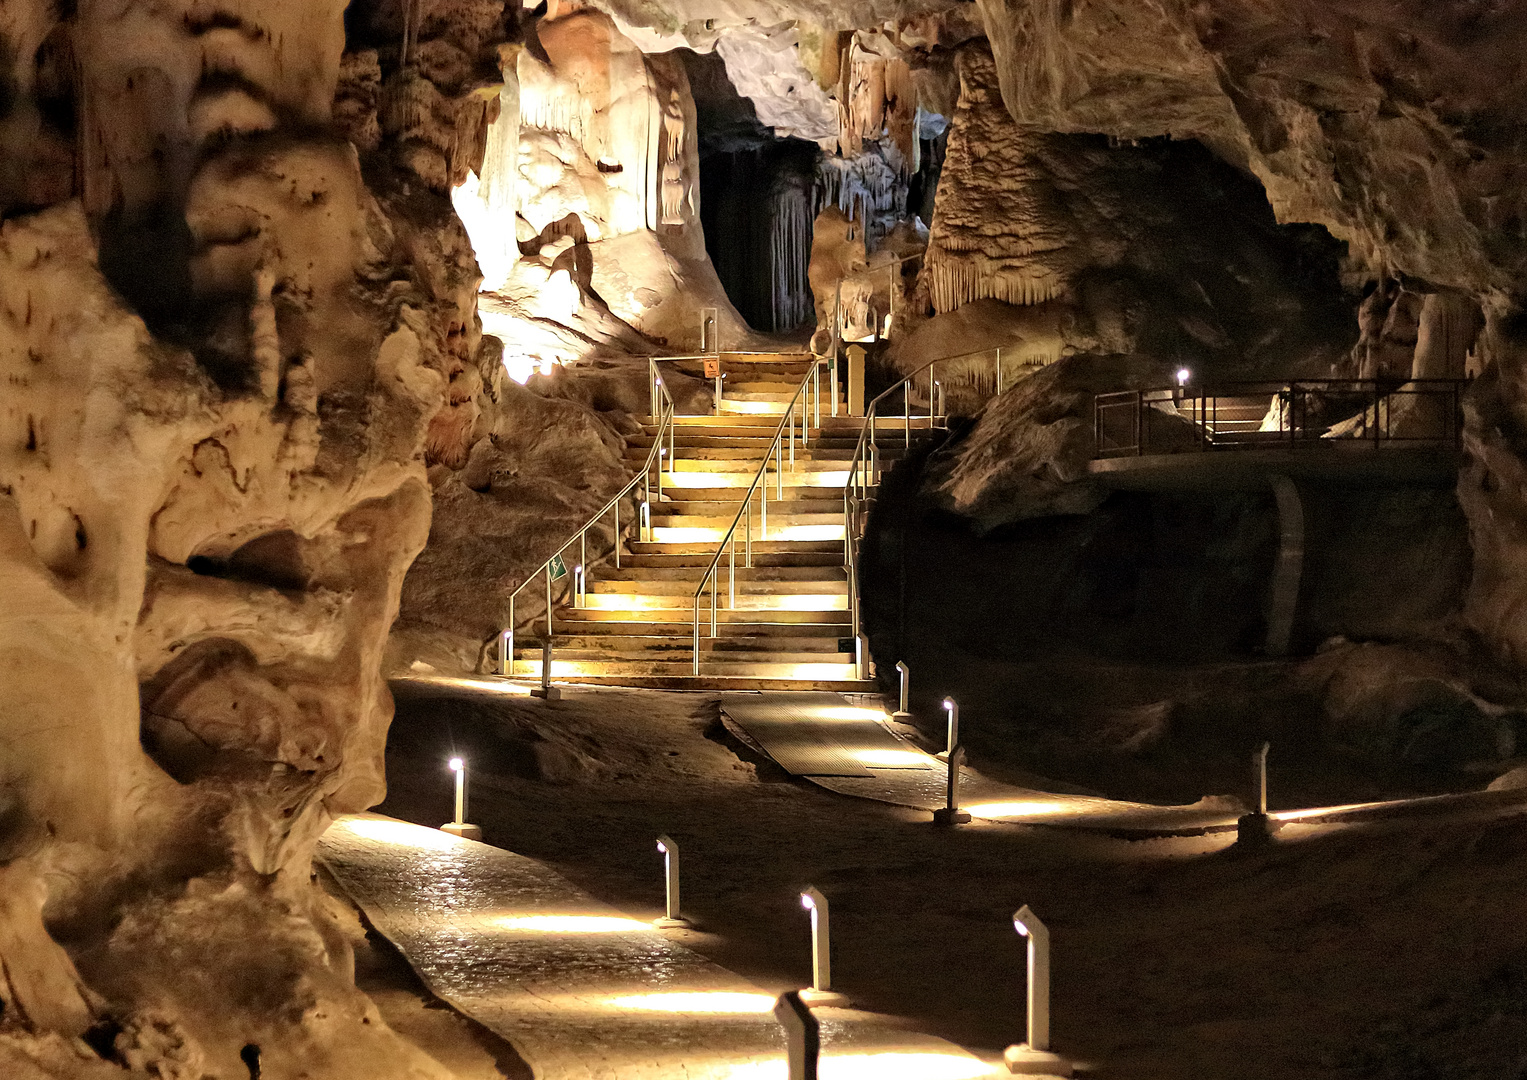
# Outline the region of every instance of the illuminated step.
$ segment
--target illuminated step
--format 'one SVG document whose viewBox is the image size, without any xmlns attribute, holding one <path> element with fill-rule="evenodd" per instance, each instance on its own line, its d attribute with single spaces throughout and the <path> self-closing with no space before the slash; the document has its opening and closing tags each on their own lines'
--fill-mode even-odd
<svg viewBox="0 0 1527 1080">
<path fill-rule="evenodd" d="M 735 664 L 702 660 L 702 673 L 714 676 L 736 676 L 798 680 L 852 680 L 858 672 L 853 664 L 808 663 L 788 664 Z M 657 663 L 644 663 L 620 661 L 560 661 L 553 655 L 551 676 L 555 680 L 575 680 L 581 676 L 594 676 L 687 674 L 692 671 L 692 662 L 687 660 Z M 538 678 L 541 674 L 541 660 L 537 658 L 515 661 L 513 675 Z"/>
<path fill-rule="evenodd" d="M 681 490 L 690 488 L 713 489 L 729 488 L 746 489 L 757 474 L 757 464 L 748 470 L 715 470 L 681 469 L 677 471 L 663 471 L 662 487 Z M 812 487 L 835 487 L 840 489 L 848 483 L 849 473 L 846 469 L 835 470 L 792 468 L 787 464 L 785 471 L 785 486 Z M 769 476 L 774 479 L 779 473 L 771 468 Z"/>
<path fill-rule="evenodd" d="M 840 569 L 834 569 L 829 576 L 818 569 L 813 570 L 814 576 L 789 579 L 748 577 L 748 570 L 738 567 L 736 578 L 736 589 L 740 595 L 778 595 L 812 593 L 827 595 L 841 595 L 847 592 L 846 574 Z M 681 578 L 655 576 L 658 571 L 647 571 L 648 577 L 613 580 L 601 578 L 589 582 L 589 596 L 622 594 L 635 595 L 690 595 L 699 581 L 702 568 L 696 568 Z M 717 567 L 722 590 L 727 588 L 729 577 L 728 562 L 724 558 Z"/>
<path fill-rule="evenodd" d="M 760 540 L 755 536 L 752 548 L 755 564 L 760 558 L 771 556 L 821 555 L 841 560 L 844 547 L 841 536 L 837 540 L 805 541 L 791 541 Z M 632 555 L 637 557 L 682 556 L 689 559 L 697 554 L 690 545 L 660 542 L 630 541 L 627 546 Z M 705 555 L 707 561 L 715 549 L 711 547 Z"/>
<path fill-rule="evenodd" d="M 652 505 L 652 524 L 667 527 L 703 527 L 717 525 L 730 525 L 744 503 L 737 497 L 712 500 L 690 499 L 689 493 L 676 490 L 675 494 L 686 496 L 681 499 L 668 499 L 666 491 L 664 503 Z M 803 494 L 799 496 L 789 486 L 785 487 L 785 499 L 779 500 L 776 489 L 771 485 L 767 507 L 768 524 L 791 525 L 824 524 L 843 521 L 843 501 L 840 490 L 836 497 L 807 497 Z M 750 502 L 755 536 L 761 516 L 760 495 L 755 493 Z"/>
<path fill-rule="evenodd" d="M 665 473 L 707 473 L 745 476 L 750 478 L 757 473 L 761 456 L 712 459 L 698 456 L 688 457 L 681 453 L 676 461 L 666 464 Z M 804 450 L 797 444 L 797 463 L 793 468 L 787 463 L 787 474 L 847 473 L 846 466 L 839 462 L 846 462 L 848 451 L 831 451 L 835 458 L 823 460 L 810 456 L 813 451 Z M 771 464 L 771 475 L 776 471 Z"/>
<path fill-rule="evenodd" d="M 652 618 L 616 620 L 608 612 L 555 612 L 553 637 L 626 638 L 693 638 L 693 614 L 657 611 Z M 716 639 L 744 643 L 750 641 L 783 640 L 781 647 L 795 648 L 816 647 L 801 645 L 805 641 L 838 643 L 842 640 L 844 619 L 842 612 L 829 612 L 816 619 L 800 619 L 793 612 L 787 620 L 760 622 L 757 614 L 727 620 L 727 629 Z M 527 629 L 527 640 L 536 639 L 536 631 Z"/>
<path fill-rule="evenodd" d="M 807 545 L 785 544 L 779 546 L 770 541 L 768 547 L 783 547 L 785 551 L 759 551 L 763 544 L 756 544 L 752 552 L 753 570 L 787 568 L 817 571 L 829 567 L 841 569 L 844 559 L 842 543 L 821 545 L 833 549 L 828 551 L 803 550 Z M 701 548 L 685 552 L 664 551 L 660 553 L 634 554 L 623 555 L 621 569 L 634 571 L 678 569 L 694 571 L 709 565 L 714 549 Z M 744 573 L 743 553 L 739 553 L 737 564 L 739 574 Z"/>
<path fill-rule="evenodd" d="M 766 609 L 738 609 L 720 608 L 717 620 L 729 623 L 756 623 L 849 624 L 849 613 L 844 609 L 797 610 L 780 608 Z M 669 623 L 676 627 L 682 624 L 676 620 L 676 616 L 687 623 L 691 620 L 684 608 L 661 607 L 655 608 L 606 610 L 595 608 L 578 608 L 576 614 L 580 620 L 590 622 Z M 708 621 L 709 605 L 707 601 L 703 606 Z"/>
<path fill-rule="evenodd" d="M 826 611 L 847 610 L 846 588 L 841 594 L 819 593 L 777 593 L 753 594 L 738 592 L 734 603 L 730 603 L 723 583 L 720 599 L 721 608 L 738 611 Z M 691 593 L 666 595 L 611 593 L 589 593 L 575 611 L 644 611 L 661 609 L 690 608 L 694 598 Z M 709 592 L 701 600 L 702 606 L 709 610 Z"/>
<path fill-rule="evenodd" d="M 832 636 L 796 635 L 764 635 L 752 634 L 737 636 L 701 637 L 701 652 L 745 658 L 761 654 L 786 655 L 802 661 L 843 654 L 835 629 Z M 693 641 L 691 624 L 682 635 L 660 636 L 643 633 L 628 635 L 606 634 L 554 634 L 554 646 L 557 651 L 569 650 L 573 653 L 588 651 L 613 656 L 626 654 L 659 657 L 678 650 L 689 656 Z M 521 649 L 527 655 L 539 656 L 539 643 Z M 523 640 L 539 642 L 534 635 L 527 633 Z"/>
<path fill-rule="evenodd" d="M 753 538 L 755 544 L 762 538 L 771 541 L 808 541 L 845 540 L 845 529 L 843 524 L 829 525 L 806 525 L 777 527 L 771 522 L 766 532 L 757 529 L 756 522 Z M 723 539 L 729 526 L 729 521 L 726 527 L 652 527 L 651 532 L 653 542 L 675 544 L 716 543 Z M 737 535 L 739 543 L 743 540 L 740 529 Z"/>
<path fill-rule="evenodd" d="M 671 648 L 646 651 L 629 651 L 595 648 L 554 647 L 553 663 L 562 662 L 653 665 L 654 669 L 659 665 L 680 663 L 693 665 L 693 648 L 691 639 Z M 758 664 L 781 665 L 832 665 L 853 664 L 851 654 L 821 651 L 715 651 L 707 648 L 707 640 L 702 633 L 701 654 L 702 666 L 725 665 L 737 666 Z M 516 663 L 537 663 L 541 658 L 541 649 L 528 648 L 516 650 Z"/>
<path fill-rule="evenodd" d="M 757 559 L 753 567 L 745 567 L 739 559 L 735 569 L 737 580 L 755 583 L 786 582 L 832 582 L 845 580 L 846 574 L 839 559 L 811 565 L 761 565 Z M 601 566 L 590 586 L 595 585 L 652 582 L 696 582 L 708 564 L 707 560 L 688 565 L 663 563 L 636 566 L 624 565 L 618 569 L 609 565 Z M 719 565 L 723 573 L 728 573 L 729 562 L 724 556 Z"/>
<path fill-rule="evenodd" d="M 786 483 L 785 487 L 786 503 L 820 513 L 843 512 L 843 487 L 819 487 Z M 664 500 L 679 504 L 715 503 L 729 506 L 732 514 L 740 504 L 747 487 L 708 488 L 668 487 L 666 481 L 663 490 Z M 777 487 L 772 481 L 769 486 L 769 506 L 772 515 L 777 504 Z M 751 499 L 756 517 L 759 496 L 755 491 Z"/>
</svg>

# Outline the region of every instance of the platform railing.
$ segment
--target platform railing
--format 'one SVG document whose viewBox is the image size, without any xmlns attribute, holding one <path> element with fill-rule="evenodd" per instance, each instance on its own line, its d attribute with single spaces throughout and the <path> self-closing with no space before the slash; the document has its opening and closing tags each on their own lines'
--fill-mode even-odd
<svg viewBox="0 0 1527 1080">
<path fill-rule="evenodd" d="M 1094 397 L 1094 450 L 1098 458 L 1141 456 L 1152 453 L 1333 446 L 1337 444 L 1438 444 L 1456 447 L 1462 444 L 1462 395 L 1469 379 L 1374 380 L 1370 379 L 1311 379 L 1274 382 L 1230 382 L 1199 386 L 1192 384 L 1099 394 Z M 1326 416 L 1338 423 L 1363 417 L 1361 434 L 1333 437 Z M 1398 407 L 1407 400 L 1433 404 L 1409 411 Z"/>
<path fill-rule="evenodd" d="M 550 645 L 554 636 L 554 614 L 553 583 L 565 576 L 570 578 L 568 589 L 574 608 L 584 603 L 588 568 L 588 534 L 608 515 L 613 515 L 613 536 L 612 555 L 616 568 L 620 566 L 622 539 L 620 505 L 640 489 L 636 527 L 640 540 L 649 539 L 651 530 L 651 503 L 662 499 L 663 459 L 673 460 L 675 403 L 658 367 L 658 361 L 680 358 L 649 358 L 649 395 L 657 428 L 652 446 L 640 472 L 595 513 L 508 596 L 506 625 L 499 638 L 499 673 L 507 676 L 513 673 L 515 635 L 518 627 L 515 612 L 517 597 L 539 577 L 544 579 L 545 595 L 546 642 Z M 566 555 L 576 544 L 580 557 L 572 570 L 567 568 Z M 543 654 L 543 662 L 549 667 L 552 653 L 549 647 Z"/>
<path fill-rule="evenodd" d="M 940 358 L 922 366 L 878 394 L 865 408 L 865 417 L 849 466 L 844 492 L 844 567 L 847 575 L 851 630 L 856 643 L 861 634 L 860 601 L 858 583 L 858 540 L 864 530 L 864 510 L 868 507 L 870 490 L 876 486 L 881 472 L 877 423 L 887 405 L 900 390 L 902 399 L 902 440 L 904 448 L 910 449 L 913 418 L 911 392 L 919 377 L 926 374 L 928 406 L 923 430 L 933 430 L 941 424 L 947 428 L 947 415 L 944 408 L 944 384 L 938 377 L 939 366 L 994 354 L 996 394 L 1001 394 L 1006 388 L 1003 352 L 1011 346 L 998 346 Z"/>
<path fill-rule="evenodd" d="M 754 532 L 752 508 L 755 494 L 759 497 L 758 534 L 761 542 L 767 533 L 768 471 L 772 460 L 775 467 L 778 501 L 783 501 L 788 440 L 788 466 L 793 470 L 795 463 L 796 417 L 799 413 L 800 441 L 804 450 L 809 438 L 808 423 L 821 430 L 821 358 L 813 357 L 808 370 L 786 407 L 772 439 L 729 527 L 723 535 L 693 594 L 693 675 L 701 675 L 702 604 L 706 590 L 710 591 L 709 636 L 714 639 L 718 634 L 719 587 L 719 569 L 723 555 L 728 556 L 728 608 L 734 608 L 736 600 L 736 576 L 739 530 L 745 568 L 751 568 Z"/>
</svg>

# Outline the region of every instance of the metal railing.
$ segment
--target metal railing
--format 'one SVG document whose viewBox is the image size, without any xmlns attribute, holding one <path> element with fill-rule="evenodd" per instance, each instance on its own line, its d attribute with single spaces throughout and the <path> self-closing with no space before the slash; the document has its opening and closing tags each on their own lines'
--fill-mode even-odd
<svg viewBox="0 0 1527 1080">
<path fill-rule="evenodd" d="M 944 410 L 944 386 L 937 377 L 937 366 L 995 353 L 995 385 L 997 395 L 1005 390 L 1003 358 L 1004 345 L 941 358 L 930 362 L 901 379 L 875 397 L 865 408 L 865 419 L 850 462 L 844 490 L 844 565 L 848 580 L 848 594 L 852 635 L 857 643 L 861 632 L 857 545 L 864 526 L 863 513 L 869 502 L 869 490 L 878 484 L 880 469 L 876 424 L 883 403 L 891 398 L 898 389 L 902 391 L 903 443 L 905 449 L 911 448 L 912 416 L 911 390 L 918 376 L 927 373 L 929 407 L 924 430 L 933 430 L 941 419 L 947 424 L 947 415 Z"/>
<path fill-rule="evenodd" d="M 1201 387 L 1189 385 L 1102 394 L 1094 396 L 1095 456 L 1103 458 L 1189 451 L 1215 451 L 1260 448 L 1328 447 L 1341 443 L 1380 445 L 1394 443 L 1461 445 L 1463 392 L 1469 384 L 1468 379 L 1416 379 L 1407 381 L 1362 379 L 1314 379 L 1277 382 L 1234 382 Z M 1350 435 L 1332 435 L 1333 426 L 1353 419 L 1361 422 Z"/>
<path fill-rule="evenodd" d="M 574 607 L 580 606 L 585 598 L 588 566 L 588 534 L 608 513 L 613 515 L 613 557 L 616 568 L 620 566 L 622 539 L 620 507 L 640 486 L 642 495 L 637 510 L 638 536 L 645 541 L 651 534 L 651 503 L 662 499 L 662 468 L 664 456 L 673 461 L 675 404 L 657 366 L 658 360 L 683 359 L 679 357 L 649 358 L 649 391 L 652 415 L 658 422 L 652 446 L 641 470 L 514 590 L 508 596 L 508 615 L 499 642 L 499 673 L 507 676 L 513 673 L 515 635 L 517 630 L 515 611 L 517 597 L 539 576 L 544 576 L 546 595 L 546 641 L 550 643 L 554 635 L 553 582 L 565 576 L 570 578 L 568 589 Z M 579 560 L 572 572 L 567 569 L 565 555 L 575 543 L 579 549 Z M 548 649 L 542 656 L 548 672 L 551 653 Z"/>
<path fill-rule="evenodd" d="M 808 439 L 808 425 L 814 416 L 814 427 L 821 429 L 821 358 L 814 357 L 802 381 L 787 405 L 771 442 L 765 450 L 760 466 L 745 494 L 730 526 L 722 537 L 715 553 L 696 586 L 693 596 L 693 675 L 701 675 L 701 605 L 706 588 L 710 589 L 710 638 L 718 635 L 719 567 L 723 554 L 729 557 L 728 609 L 735 609 L 738 532 L 742 527 L 744 568 L 752 567 L 753 521 L 752 506 L 755 493 L 759 495 L 759 542 L 767 535 L 768 471 L 772 458 L 775 465 L 778 502 L 783 500 L 788 435 L 788 464 L 793 469 L 795 464 L 796 412 L 800 413 L 800 441 L 804 450 Z"/>
</svg>

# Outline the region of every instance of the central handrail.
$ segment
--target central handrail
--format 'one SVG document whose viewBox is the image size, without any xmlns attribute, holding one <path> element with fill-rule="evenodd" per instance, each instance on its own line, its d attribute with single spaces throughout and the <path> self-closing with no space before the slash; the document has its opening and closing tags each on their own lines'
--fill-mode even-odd
<svg viewBox="0 0 1527 1080">
<path fill-rule="evenodd" d="M 514 662 L 515 612 L 516 598 L 539 575 L 544 574 L 546 593 L 546 640 L 548 647 L 543 656 L 543 682 L 549 677 L 550 643 L 554 635 L 552 582 L 568 574 L 563 556 L 574 543 L 579 543 L 580 559 L 574 570 L 571 591 L 574 607 L 578 606 L 585 597 L 588 562 L 587 533 L 608 513 L 613 513 L 613 555 L 618 569 L 621 544 L 620 505 L 641 484 L 643 496 L 638 511 L 638 535 L 644 540 L 650 534 L 654 468 L 656 501 L 662 499 L 662 457 L 673 459 L 675 403 L 657 366 L 657 361 L 676 358 L 649 357 L 649 391 L 652 413 L 658 422 L 652 446 L 641 470 L 594 514 L 539 567 L 531 573 L 509 594 L 507 619 L 499 640 L 499 673 L 511 676 Z M 553 567 L 560 563 L 561 571 L 554 576 Z"/>
<path fill-rule="evenodd" d="M 821 428 L 821 400 L 820 371 L 823 358 L 813 355 L 810 368 L 787 405 L 757 472 L 743 497 L 733 521 L 721 540 L 714 555 L 697 584 L 693 597 L 693 675 L 700 675 L 701 600 L 708 584 L 711 588 L 710 637 L 716 638 L 718 626 L 718 568 L 722 555 L 730 549 L 729 607 L 735 607 L 736 536 L 739 525 L 746 520 L 744 535 L 744 568 L 752 567 L 752 498 L 756 491 L 760 494 L 760 542 L 767 533 L 767 475 L 771 457 L 775 457 L 779 501 L 783 501 L 786 433 L 789 432 L 789 463 L 793 469 L 795 461 L 795 412 L 799 406 L 801 414 L 801 440 L 803 449 L 807 441 L 807 425 L 814 408 L 816 428 Z M 801 400 L 809 386 L 814 388 L 814 405 Z"/>
<path fill-rule="evenodd" d="M 844 563 L 848 581 L 848 599 L 852 635 L 857 643 L 861 632 L 857 550 L 860 511 L 870 488 L 878 482 L 879 467 L 875 428 L 880 405 L 900 389 L 903 397 L 904 447 L 911 448 L 912 412 L 911 389 L 918 376 L 927 373 L 928 393 L 927 429 L 932 431 L 942 417 L 947 430 L 947 417 L 943 405 L 943 386 L 936 378 L 936 366 L 994 352 L 996 359 L 996 393 L 1003 393 L 1003 345 L 934 359 L 905 376 L 872 399 L 865 408 L 865 418 L 850 463 L 844 489 Z M 862 655 L 863 646 L 855 646 Z"/>
</svg>

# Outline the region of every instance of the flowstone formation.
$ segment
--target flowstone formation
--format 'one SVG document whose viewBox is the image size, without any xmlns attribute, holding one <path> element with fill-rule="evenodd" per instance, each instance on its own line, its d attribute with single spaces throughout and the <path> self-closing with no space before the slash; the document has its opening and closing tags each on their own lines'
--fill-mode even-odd
<svg viewBox="0 0 1527 1080">
<path fill-rule="evenodd" d="M 498 92 L 497 48 L 512 28 L 500 4 L 419 2 L 398 6 L 253 0 L 237 4 L 84 4 L 64 18 L 50 3 L 9 5 L 3 26 L 7 181 L 0 188 L 0 362 L 6 377 L 0 479 L 0 1070 L 5 1076 L 440 1077 L 442 1069 L 390 1033 L 350 978 L 348 950 L 311 878 L 312 846 L 333 815 L 373 806 L 384 794 L 380 762 L 392 703 L 379 669 L 405 570 L 426 539 L 430 512 L 425 445 L 450 453 L 477 370 L 476 266 L 446 192 L 474 160 Z"/>
</svg>

